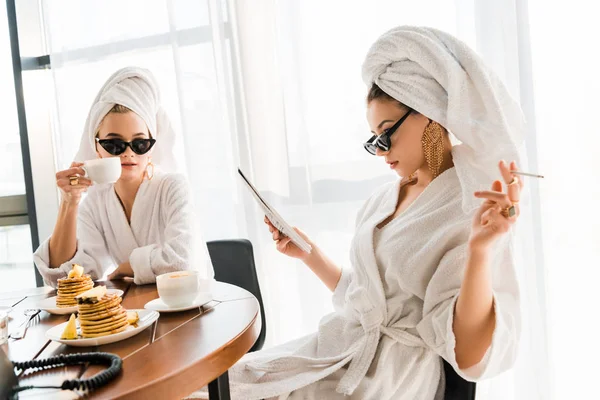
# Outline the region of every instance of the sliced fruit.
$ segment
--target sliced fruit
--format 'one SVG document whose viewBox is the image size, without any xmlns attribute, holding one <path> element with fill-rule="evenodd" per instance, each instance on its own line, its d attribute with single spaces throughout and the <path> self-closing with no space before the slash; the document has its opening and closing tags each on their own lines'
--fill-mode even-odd
<svg viewBox="0 0 600 400">
<path fill-rule="evenodd" d="M 78 295 L 75 298 L 79 304 L 86 303 L 93 303 L 97 302 L 105 296 L 107 292 L 106 286 L 97 286 Z"/>
<path fill-rule="evenodd" d="M 71 314 L 70 318 L 61 336 L 61 339 L 69 340 L 76 339 L 78 338 L 76 322 L 76 318 L 75 314 Z"/>
<path fill-rule="evenodd" d="M 68 278 L 77 278 L 82 277 L 83 273 L 84 273 L 84 269 L 81 265 L 77 264 L 73 264 L 72 266 L 72 270 L 70 272 L 69 270 Z"/>
</svg>

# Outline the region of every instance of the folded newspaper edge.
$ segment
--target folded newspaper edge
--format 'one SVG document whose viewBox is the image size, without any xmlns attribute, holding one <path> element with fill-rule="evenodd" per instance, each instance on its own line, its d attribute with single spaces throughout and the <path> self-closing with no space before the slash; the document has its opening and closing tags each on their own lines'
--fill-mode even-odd
<svg viewBox="0 0 600 400">
<path fill-rule="evenodd" d="M 290 238 L 294 244 L 307 253 L 311 252 L 312 248 L 277 212 L 274 208 L 269 205 L 262 197 L 258 191 L 250 182 L 243 173 L 239 167 L 238 172 L 244 182 L 260 207 L 261 207 L 270 221 L 280 232 Z"/>
</svg>

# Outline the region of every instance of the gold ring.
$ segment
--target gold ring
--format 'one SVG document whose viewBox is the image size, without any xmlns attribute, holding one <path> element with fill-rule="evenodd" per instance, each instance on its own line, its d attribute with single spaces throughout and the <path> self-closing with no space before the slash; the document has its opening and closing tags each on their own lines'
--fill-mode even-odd
<svg viewBox="0 0 600 400">
<path fill-rule="evenodd" d="M 502 215 L 507 218 L 514 217 L 516 214 L 516 209 L 514 205 L 514 204 L 510 206 L 503 209 L 501 212 Z"/>
<path fill-rule="evenodd" d="M 509 185 L 517 184 L 519 182 L 519 178 L 515 176 L 514 176 L 512 180 L 508 185 L 511 186 Z"/>
<path fill-rule="evenodd" d="M 75 186 L 79 185 L 79 181 L 77 176 L 70 176 L 69 178 L 70 184 L 71 186 Z"/>
</svg>

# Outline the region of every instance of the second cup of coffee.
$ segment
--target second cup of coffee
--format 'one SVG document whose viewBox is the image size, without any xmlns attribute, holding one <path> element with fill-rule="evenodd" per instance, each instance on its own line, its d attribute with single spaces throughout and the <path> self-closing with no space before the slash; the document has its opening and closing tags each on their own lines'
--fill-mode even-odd
<svg viewBox="0 0 600 400">
<path fill-rule="evenodd" d="M 156 277 L 157 288 L 160 299 L 168 306 L 172 308 L 183 307 L 190 305 L 198 296 L 200 288 L 199 285 L 199 271 L 189 270 L 187 271 L 181 271 L 163 274 Z"/>
</svg>

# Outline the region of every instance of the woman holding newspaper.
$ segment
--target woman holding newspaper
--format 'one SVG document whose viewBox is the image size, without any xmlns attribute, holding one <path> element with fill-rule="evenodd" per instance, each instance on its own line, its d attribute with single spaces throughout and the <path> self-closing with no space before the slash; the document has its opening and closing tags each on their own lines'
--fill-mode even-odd
<svg viewBox="0 0 600 400">
<path fill-rule="evenodd" d="M 443 358 L 466 380 L 474 381 L 491 377 L 513 367 L 520 333 L 519 295 L 513 258 L 513 233 L 511 229 L 519 215 L 519 203 L 523 182 L 519 177 L 517 147 L 524 129 L 520 109 L 502 84 L 468 46 L 448 34 L 429 28 L 398 27 L 381 36 L 369 51 L 363 66 L 363 78 L 368 86 L 367 117 L 372 134 L 363 147 L 383 160 L 402 178 L 377 190 L 358 213 L 350 257 L 352 268 L 341 268 L 325 255 L 302 231 L 296 230 L 312 247 L 310 254 L 303 251 L 265 219 L 280 253 L 302 260 L 333 293 L 334 312 L 322 319 L 316 333 L 274 348 L 246 355 L 230 372 L 232 399 L 327 399 L 440 399 L 444 394 Z M 452 146 L 449 131 L 462 142 Z"/>
</svg>

